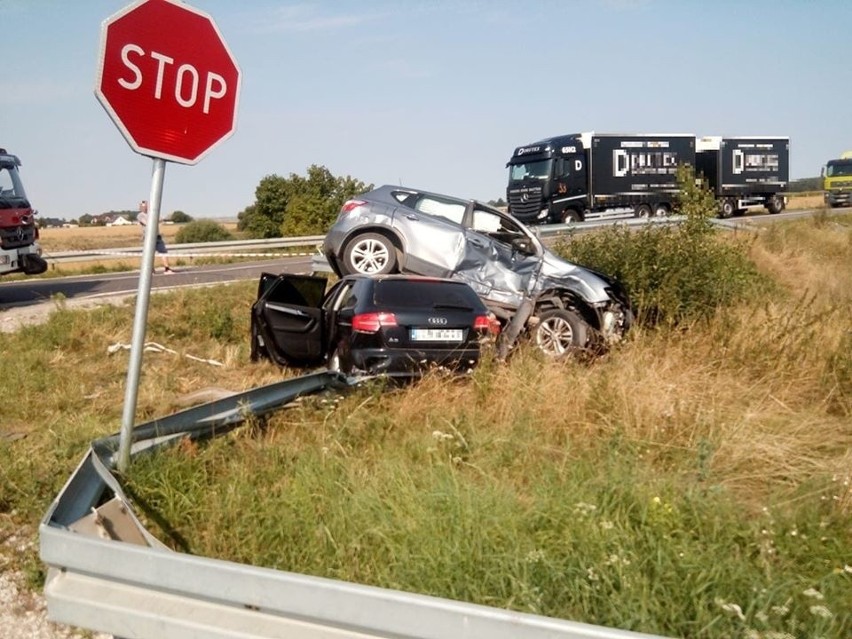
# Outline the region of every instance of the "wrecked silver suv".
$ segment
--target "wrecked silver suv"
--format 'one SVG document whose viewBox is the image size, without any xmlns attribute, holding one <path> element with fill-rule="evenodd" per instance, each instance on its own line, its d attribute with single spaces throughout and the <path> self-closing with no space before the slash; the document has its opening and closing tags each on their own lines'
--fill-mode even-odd
<svg viewBox="0 0 852 639">
<path fill-rule="evenodd" d="M 633 318 L 629 299 L 623 287 L 613 278 L 561 259 L 548 250 L 536 235 L 510 215 L 481 203 L 402 187 L 386 185 L 346 202 L 325 238 L 323 252 L 336 274 L 377 274 L 399 272 L 461 280 L 469 284 L 506 327 L 503 338 L 504 350 L 508 350 L 521 332 L 527 330 L 540 349 L 549 355 L 560 355 L 572 350 L 610 344 L 619 340 L 629 328 Z"/>
</svg>

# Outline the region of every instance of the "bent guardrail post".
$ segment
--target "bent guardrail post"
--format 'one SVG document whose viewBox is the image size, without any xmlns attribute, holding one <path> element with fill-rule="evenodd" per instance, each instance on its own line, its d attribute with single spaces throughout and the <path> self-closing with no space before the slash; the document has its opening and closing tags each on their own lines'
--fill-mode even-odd
<svg viewBox="0 0 852 639">
<path fill-rule="evenodd" d="M 95 441 L 42 520 L 40 527 L 40 555 L 49 568 L 45 588 L 50 620 L 129 639 L 268 639 L 279 637 L 333 638 L 337 639 L 379 637 L 437 639 L 485 638 L 492 639 L 655 639 L 647 635 L 432 597 L 216 560 L 169 550 L 147 532 L 135 515 L 117 479 L 112 474 L 118 439 L 116 435 Z M 325 371 L 268 385 L 145 423 L 134 429 L 131 453 L 136 455 L 189 437 L 199 439 L 226 433 L 253 416 L 262 416 L 283 407 L 300 396 L 350 385 L 340 374 Z"/>
</svg>

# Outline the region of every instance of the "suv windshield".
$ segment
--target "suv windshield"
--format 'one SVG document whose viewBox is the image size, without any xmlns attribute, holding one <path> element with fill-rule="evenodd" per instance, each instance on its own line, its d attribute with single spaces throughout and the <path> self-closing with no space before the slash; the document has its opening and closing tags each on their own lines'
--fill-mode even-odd
<svg viewBox="0 0 852 639">
<path fill-rule="evenodd" d="M 852 160 L 841 161 L 835 161 L 831 162 L 827 165 L 826 176 L 829 177 L 848 176 L 852 176 Z"/>
<path fill-rule="evenodd" d="M 392 306 L 396 308 L 417 308 L 432 309 L 438 307 L 454 307 L 470 309 L 478 309 L 481 305 L 479 299 L 471 288 L 467 284 L 432 280 L 416 280 L 401 279 L 397 280 L 384 280 L 376 282 L 374 293 L 374 301 L 377 306 Z"/>
<path fill-rule="evenodd" d="M 518 181 L 527 178 L 532 178 L 543 179 L 549 177 L 551 170 L 552 160 L 541 160 L 510 165 L 510 181 Z"/>
</svg>

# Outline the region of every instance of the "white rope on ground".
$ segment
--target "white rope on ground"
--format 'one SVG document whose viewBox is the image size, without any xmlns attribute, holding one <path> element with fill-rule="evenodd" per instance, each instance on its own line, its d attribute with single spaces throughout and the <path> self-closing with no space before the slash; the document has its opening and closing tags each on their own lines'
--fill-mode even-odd
<svg viewBox="0 0 852 639">
<path fill-rule="evenodd" d="M 205 252 L 201 253 L 189 252 L 174 252 L 170 250 L 165 254 L 171 257 L 300 257 L 320 255 L 318 252 L 282 253 L 211 253 Z M 138 251 L 83 251 L 88 255 L 95 257 L 99 255 L 135 257 L 142 258 L 142 253 Z M 47 256 L 46 259 L 51 259 Z"/>
<path fill-rule="evenodd" d="M 169 353 L 177 355 L 178 352 L 155 342 L 144 342 L 143 352 Z M 224 366 L 221 362 L 211 359 L 200 358 L 193 355 L 184 353 L 184 357 L 196 361 L 209 364 L 215 366 Z M 130 350 L 132 345 L 124 343 L 118 342 L 107 348 L 107 353 L 112 354 L 121 350 Z"/>
</svg>

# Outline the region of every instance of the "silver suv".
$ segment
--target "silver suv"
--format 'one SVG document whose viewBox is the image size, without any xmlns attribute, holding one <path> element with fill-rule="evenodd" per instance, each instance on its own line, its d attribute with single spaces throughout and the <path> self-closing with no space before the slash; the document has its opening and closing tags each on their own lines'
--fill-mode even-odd
<svg viewBox="0 0 852 639">
<path fill-rule="evenodd" d="M 575 349 L 613 343 L 621 338 L 632 322 L 630 302 L 623 287 L 613 278 L 561 259 L 548 250 L 534 233 L 510 215 L 476 201 L 456 198 L 403 187 L 385 185 L 346 202 L 325 238 L 323 251 L 336 274 L 377 274 L 399 272 L 454 279 L 466 282 L 508 328 L 508 339 L 513 340 L 522 330 L 528 330 L 537 344 L 546 353 L 557 356 Z"/>
</svg>

